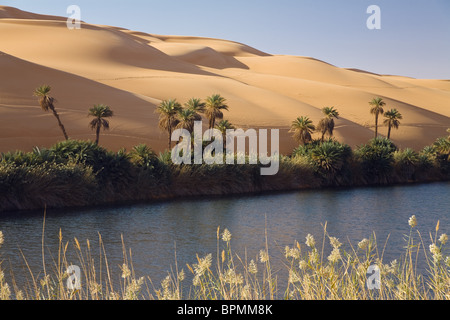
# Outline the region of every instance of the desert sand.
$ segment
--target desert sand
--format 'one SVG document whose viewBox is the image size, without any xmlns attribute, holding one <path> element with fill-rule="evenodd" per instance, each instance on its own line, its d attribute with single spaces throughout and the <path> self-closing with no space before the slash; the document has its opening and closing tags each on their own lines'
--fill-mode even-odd
<svg viewBox="0 0 450 320">
<path fill-rule="evenodd" d="M 369 101 L 380 96 L 387 104 L 385 109 L 397 108 L 403 116 L 399 130 L 393 130 L 391 138 L 401 148 L 410 147 L 419 150 L 445 134 L 450 124 L 450 80 L 428 80 L 388 75 L 380 75 L 360 70 L 340 68 L 309 57 L 272 55 L 233 41 L 195 37 L 156 35 L 115 27 L 82 23 L 80 30 L 69 30 L 66 25 L 66 18 L 33 14 L 9 7 L 0 6 L 0 152 L 18 150 L 30 151 L 34 146 L 49 147 L 63 138 L 53 114 L 42 112 L 32 92 L 37 87 L 46 83 L 52 87 L 51 95 L 57 100 L 56 107 L 71 139 L 95 139 L 95 134 L 89 127 L 88 109 L 98 103 L 109 104 L 116 114 L 111 120 L 111 130 L 101 133 L 100 144 L 113 150 L 123 147 L 129 149 L 140 143 L 146 143 L 158 152 L 167 146 L 167 134 L 157 129 L 158 115 L 154 113 L 156 106 L 164 99 L 176 98 L 182 104 L 192 97 L 203 98 L 218 93 L 226 97 L 230 112 L 225 112 L 225 118 L 239 128 L 280 128 L 280 148 L 282 153 L 289 154 L 296 145 L 288 131 L 291 121 L 300 116 L 309 116 L 316 124 L 322 116 L 320 109 L 326 106 L 334 106 L 342 116 L 336 121 L 335 138 L 354 147 L 366 142 L 374 136 L 374 118 L 369 112 Z M 387 127 L 380 127 L 379 134 L 387 135 Z"/>
</svg>

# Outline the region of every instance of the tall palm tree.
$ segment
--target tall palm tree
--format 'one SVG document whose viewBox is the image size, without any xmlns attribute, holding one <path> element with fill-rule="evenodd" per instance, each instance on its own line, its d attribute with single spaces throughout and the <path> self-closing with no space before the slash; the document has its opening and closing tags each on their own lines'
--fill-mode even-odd
<svg viewBox="0 0 450 320">
<path fill-rule="evenodd" d="M 213 94 L 212 96 L 208 97 L 207 97 L 205 105 L 205 114 L 207 118 L 208 116 L 209 122 L 209 129 L 213 129 L 215 127 L 215 123 L 216 119 L 223 119 L 223 110 L 227 110 L 228 112 L 228 106 L 224 103 L 226 103 L 226 99 L 220 95 L 218 94 Z"/>
<path fill-rule="evenodd" d="M 95 117 L 94 118 L 90 123 L 89 125 L 92 130 L 96 129 L 96 140 L 95 142 L 98 146 L 100 131 L 103 127 L 103 130 L 108 130 L 109 128 L 109 121 L 105 119 L 113 116 L 113 112 L 108 105 L 98 104 L 89 109 L 89 116 Z"/>
<path fill-rule="evenodd" d="M 369 104 L 371 106 L 370 113 L 374 115 L 375 115 L 375 137 L 379 136 L 378 135 L 378 117 L 381 113 L 381 116 L 384 112 L 384 111 L 383 107 L 387 104 L 382 100 L 382 98 L 377 97 L 379 98 L 375 98 L 370 101 Z"/>
<path fill-rule="evenodd" d="M 37 88 L 36 88 L 33 95 L 39 98 L 39 103 L 43 111 L 48 112 L 50 109 L 57 120 L 58 124 L 61 129 L 66 140 L 70 139 L 69 138 L 67 134 L 64 126 L 61 121 L 59 116 L 54 106 L 55 99 L 49 95 L 51 88 L 49 85 L 43 85 Z"/>
<path fill-rule="evenodd" d="M 182 128 L 180 129 L 185 129 L 192 133 L 193 131 L 194 125 L 194 121 L 199 120 L 199 116 L 201 119 L 201 116 L 192 109 L 181 109 L 178 111 L 177 118 L 178 122 L 175 128 L 177 129 Z"/>
<path fill-rule="evenodd" d="M 339 112 L 333 107 L 325 107 L 321 110 L 325 117 L 320 120 L 318 124 L 317 129 L 322 134 L 321 139 L 322 143 L 324 141 L 324 137 L 327 132 L 331 138 L 332 137 L 335 125 L 334 118 L 338 119 L 339 117 Z"/>
<path fill-rule="evenodd" d="M 297 142 L 305 144 L 311 141 L 312 140 L 311 135 L 311 134 L 315 129 L 315 127 L 312 122 L 308 117 L 301 116 L 292 122 L 291 127 L 289 131 L 293 133 L 293 137 Z"/>
<path fill-rule="evenodd" d="M 385 119 L 383 123 L 388 126 L 388 131 L 387 138 L 390 139 L 391 129 L 392 128 L 398 129 L 400 122 L 399 120 L 403 119 L 401 114 L 398 110 L 394 108 L 384 113 L 384 115 Z"/>
<path fill-rule="evenodd" d="M 163 100 L 161 103 L 155 111 L 155 112 L 159 113 L 159 128 L 168 132 L 168 145 L 169 151 L 171 148 L 171 138 L 173 129 L 177 126 L 179 121 L 177 117 L 178 112 L 182 109 L 181 104 L 176 101 L 176 99 L 172 99 L 168 100 Z"/>
</svg>

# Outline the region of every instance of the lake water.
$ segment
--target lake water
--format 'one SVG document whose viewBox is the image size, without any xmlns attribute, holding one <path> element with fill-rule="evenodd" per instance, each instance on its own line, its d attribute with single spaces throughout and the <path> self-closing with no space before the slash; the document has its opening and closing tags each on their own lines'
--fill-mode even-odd
<svg viewBox="0 0 450 320">
<path fill-rule="evenodd" d="M 196 263 L 196 255 L 203 256 L 211 252 L 215 256 L 217 249 L 216 233 L 218 226 L 229 229 L 232 234 L 231 248 L 243 258 L 246 254 L 248 261 L 258 255 L 259 251 L 265 247 L 266 231 L 271 254 L 280 261 L 286 245 L 293 246 L 296 240 L 303 244 L 308 233 L 313 234 L 320 242 L 325 222 L 329 234 L 340 239 L 346 249 L 350 249 L 350 244 L 354 246 L 363 238 L 370 238 L 375 231 L 380 251 L 388 238 L 384 260 L 386 262 L 399 257 L 405 245 L 404 237 L 410 230 L 407 219 L 416 214 L 419 229 L 428 247 L 430 231 L 434 237 L 437 220 L 441 221 L 439 233 L 450 233 L 450 183 L 440 183 L 372 188 L 314 190 L 260 195 L 188 200 L 111 207 L 58 210 L 47 210 L 44 237 L 46 261 L 52 265 L 58 254 L 58 235 L 60 228 L 65 242 L 69 240 L 69 251 L 72 251 L 75 236 L 85 248 L 86 240 L 90 240 L 94 255 L 99 256 L 98 233 L 102 236 L 109 264 L 120 275 L 119 267 L 123 262 L 121 234 L 126 247 L 131 250 L 134 270 L 137 276 L 149 276 L 157 285 L 175 265 L 175 252 L 179 268 L 186 268 L 186 263 Z M 0 215 L 0 228 L 3 232 L 5 241 L 0 251 L 3 269 L 13 270 L 16 283 L 20 285 L 30 278 L 23 256 L 36 276 L 42 269 L 42 233 L 44 217 L 43 211 L 35 212 L 5 213 Z M 283 268 L 280 262 L 279 269 Z"/>
</svg>

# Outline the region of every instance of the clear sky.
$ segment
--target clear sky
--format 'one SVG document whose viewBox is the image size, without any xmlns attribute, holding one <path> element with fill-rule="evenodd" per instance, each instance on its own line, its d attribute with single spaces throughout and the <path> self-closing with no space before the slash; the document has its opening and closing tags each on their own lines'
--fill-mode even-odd
<svg viewBox="0 0 450 320">
<path fill-rule="evenodd" d="M 68 6 L 74 4 L 80 6 L 82 20 L 91 23 L 117 26 L 138 31 L 166 35 L 186 35 L 219 38 L 241 42 L 271 54 L 286 54 L 313 57 L 344 68 L 358 68 L 381 74 L 394 74 L 422 78 L 450 79 L 450 0 L 224 0 L 111 0 L 0 0 L 1 5 L 13 6 L 23 10 L 52 15 L 67 16 L 66 11 Z M 381 30 L 368 30 L 366 22 L 370 15 L 366 12 L 369 5 L 378 5 L 381 10 Z"/>
</svg>

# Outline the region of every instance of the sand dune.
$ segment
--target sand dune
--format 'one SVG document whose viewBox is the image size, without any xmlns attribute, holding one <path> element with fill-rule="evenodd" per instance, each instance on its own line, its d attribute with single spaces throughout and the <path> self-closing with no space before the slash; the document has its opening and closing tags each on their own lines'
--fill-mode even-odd
<svg viewBox="0 0 450 320">
<path fill-rule="evenodd" d="M 65 21 L 68 19 L 67 18 L 55 16 L 37 14 L 20 10 L 14 7 L 0 6 L 0 18 L 22 19 L 31 19 L 52 20 L 56 20 Z"/>
<path fill-rule="evenodd" d="M 81 30 L 68 30 L 65 18 L 28 13 L 14 8 L 0 6 L 0 152 L 18 149 L 29 150 L 34 146 L 49 146 L 63 138 L 53 116 L 41 111 L 32 93 L 37 86 L 47 84 L 52 85 L 52 94 L 57 100 L 56 106 L 71 138 L 95 138 L 88 126 L 87 109 L 97 103 L 110 104 L 116 115 L 111 121 L 111 130 L 102 134 L 100 144 L 116 150 L 123 146 L 128 149 L 142 141 L 160 152 L 166 145 L 166 135 L 157 128 L 157 115 L 153 112 L 162 99 L 176 98 L 182 103 L 193 97 L 204 98 L 217 92 L 226 97 L 231 110 L 224 115 L 229 121 L 242 128 L 281 128 L 281 152 L 290 153 L 295 144 L 288 132 L 289 124 L 298 116 L 307 115 L 316 123 L 321 117 L 320 109 L 325 106 L 335 106 L 342 116 L 336 123 L 335 135 L 339 140 L 354 146 L 365 142 L 373 136 L 373 118 L 369 113 L 368 101 L 379 95 L 387 102 L 386 109 L 397 108 L 404 116 L 399 130 L 393 131 L 392 138 L 401 147 L 412 147 L 418 150 L 444 134 L 450 125 L 450 81 L 413 79 L 407 77 L 380 75 L 356 69 L 343 69 L 309 57 L 271 55 L 237 42 L 206 38 L 156 35 L 109 26 L 94 25 L 83 23 Z M 386 134 L 388 128 L 382 127 L 379 133 Z"/>
</svg>

